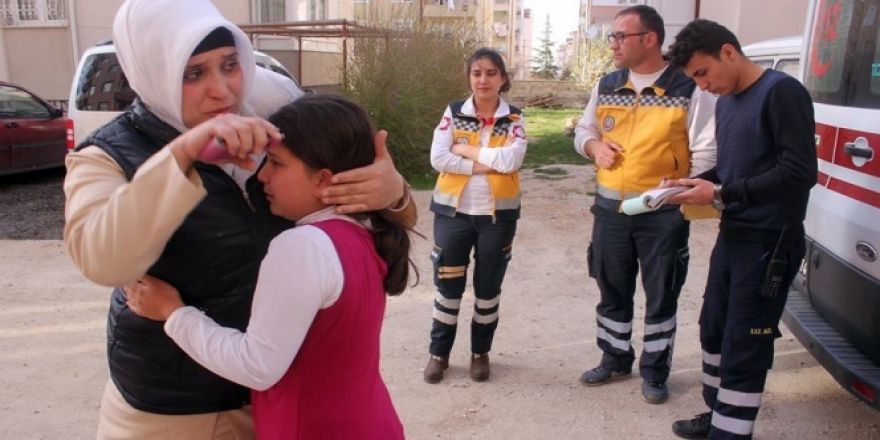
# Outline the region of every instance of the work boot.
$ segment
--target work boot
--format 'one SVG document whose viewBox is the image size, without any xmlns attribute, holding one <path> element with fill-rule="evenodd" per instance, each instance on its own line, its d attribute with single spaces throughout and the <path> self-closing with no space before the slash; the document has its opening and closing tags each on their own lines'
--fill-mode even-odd
<svg viewBox="0 0 880 440">
<path fill-rule="evenodd" d="M 596 386 L 631 375 L 631 369 L 627 370 L 614 370 L 608 369 L 600 365 L 600 366 L 584 372 L 579 378 L 582 383 L 588 386 Z"/>
<path fill-rule="evenodd" d="M 489 379 L 490 375 L 489 354 L 485 353 L 486 354 L 472 354 L 470 370 L 470 377 L 477 382 L 483 382 Z"/>
<path fill-rule="evenodd" d="M 448 367 L 448 357 L 442 357 L 434 355 L 431 355 L 423 373 L 424 381 L 432 384 L 440 382 L 444 376 L 444 372 Z"/>
<path fill-rule="evenodd" d="M 675 421 L 672 425 L 672 430 L 674 434 L 682 438 L 691 439 L 707 439 L 710 429 L 712 412 L 706 412 L 696 415 L 693 419 L 681 420 Z"/>
<path fill-rule="evenodd" d="M 651 382 L 644 380 L 641 389 L 644 400 L 649 403 L 654 404 L 661 404 L 667 401 L 669 396 L 666 384 L 661 382 Z"/>
</svg>

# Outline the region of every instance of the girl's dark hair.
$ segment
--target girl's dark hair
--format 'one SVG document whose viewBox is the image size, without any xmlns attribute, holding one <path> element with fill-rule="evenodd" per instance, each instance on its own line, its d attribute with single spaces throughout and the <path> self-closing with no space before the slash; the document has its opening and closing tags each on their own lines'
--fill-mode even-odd
<svg viewBox="0 0 880 440">
<path fill-rule="evenodd" d="M 496 51 L 494 49 L 483 47 L 484 48 L 477 49 L 467 60 L 465 68 L 466 77 L 469 78 L 472 67 L 475 62 L 481 59 L 487 59 L 495 65 L 495 66 L 504 77 L 505 81 L 501 87 L 499 92 L 505 92 L 509 91 L 512 85 L 504 63 L 503 57 Z"/>
<path fill-rule="evenodd" d="M 283 134 L 286 148 L 313 170 L 328 169 L 335 173 L 369 165 L 375 160 L 375 151 L 373 143 L 375 131 L 365 110 L 358 104 L 344 97 L 336 95 L 308 95 L 282 107 L 268 118 Z M 384 288 L 389 295 L 399 295 L 406 287 L 409 275 L 408 267 L 411 244 L 407 229 L 400 224 L 384 218 L 376 210 L 361 216 L 370 220 L 376 249 L 389 268 L 384 280 Z"/>
</svg>

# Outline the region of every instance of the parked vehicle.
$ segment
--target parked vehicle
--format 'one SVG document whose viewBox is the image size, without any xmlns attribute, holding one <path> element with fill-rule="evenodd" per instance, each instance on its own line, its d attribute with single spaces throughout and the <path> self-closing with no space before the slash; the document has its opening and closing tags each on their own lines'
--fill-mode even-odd
<svg viewBox="0 0 880 440">
<path fill-rule="evenodd" d="M 819 162 L 818 184 L 812 189 L 805 224 L 808 241 L 806 256 L 789 298 L 783 320 L 792 332 L 844 388 L 876 409 L 880 409 L 880 265 L 877 258 L 880 245 L 880 161 L 877 157 L 880 146 L 880 41 L 878 37 L 880 0 L 811 0 L 801 58 L 804 62 L 801 70 L 803 81 L 813 97 L 816 121 L 816 144 Z"/>
<path fill-rule="evenodd" d="M 56 108 L 43 99 L 23 88 L 7 82 L 0 82 L 0 175 L 16 173 L 62 166 L 67 153 L 66 142 L 66 119 L 62 110 Z"/>
<path fill-rule="evenodd" d="M 266 68 L 274 72 L 285 76 L 295 81 L 296 81 L 295 77 L 277 60 L 269 55 L 259 51 L 254 51 L 255 54 L 256 64 L 261 67 Z"/>
<path fill-rule="evenodd" d="M 82 56 L 73 77 L 68 103 L 69 135 L 72 148 L 87 137 L 93 131 L 108 122 L 127 107 L 138 96 L 130 87 L 117 59 L 113 43 L 108 41 L 89 48 Z M 262 52 L 255 51 L 256 65 L 288 77 L 299 85 L 295 78 L 277 60 Z"/>
<path fill-rule="evenodd" d="M 779 70 L 801 80 L 800 65 L 803 37 L 801 36 L 792 36 L 753 43 L 742 48 L 744 54 L 758 65 L 768 68 Z"/>
</svg>

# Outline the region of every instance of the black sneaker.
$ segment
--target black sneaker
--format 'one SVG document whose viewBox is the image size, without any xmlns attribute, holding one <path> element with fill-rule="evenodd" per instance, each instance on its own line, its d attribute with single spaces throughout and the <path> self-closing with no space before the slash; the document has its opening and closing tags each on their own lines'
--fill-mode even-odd
<svg viewBox="0 0 880 440">
<path fill-rule="evenodd" d="M 611 370 L 601 366 L 594 368 L 594 369 L 585 371 L 580 377 L 579 380 L 587 386 L 595 386 L 607 383 L 608 382 L 628 376 L 631 374 L 631 370 Z"/>
<path fill-rule="evenodd" d="M 661 404 L 667 401 L 669 396 L 667 387 L 665 383 L 643 381 L 641 389 L 644 400 L 649 403 L 654 404 Z"/>
<path fill-rule="evenodd" d="M 706 412 L 696 415 L 693 419 L 681 420 L 675 421 L 672 425 L 672 429 L 673 433 L 682 438 L 691 439 L 707 439 L 710 429 L 712 412 Z"/>
</svg>

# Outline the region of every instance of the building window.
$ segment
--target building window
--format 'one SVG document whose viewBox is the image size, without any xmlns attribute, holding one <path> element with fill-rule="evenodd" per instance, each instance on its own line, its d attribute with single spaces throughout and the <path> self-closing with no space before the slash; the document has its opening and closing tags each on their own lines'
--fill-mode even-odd
<svg viewBox="0 0 880 440">
<path fill-rule="evenodd" d="M 259 0 L 259 14 L 258 23 L 271 23 L 286 22 L 286 15 L 285 0 Z"/>
<path fill-rule="evenodd" d="M 327 15 L 326 0 L 308 0 L 308 20 L 327 20 Z"/>
<path fill-rule="evenodd" d="M 0 0 L 0 25 L 7 26 L 30 26 L 63 25 L 67 24 L 66 0 Z"/>
<path fill-rule="evenodd" d="M 107 93 L 112 91 L 113 83 L 110 81 L 103 83 L 102 87 L 102 91 L 103 93 Z"/>
</svg>

